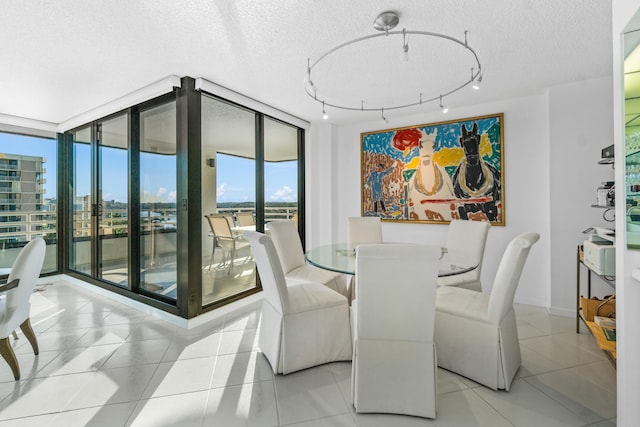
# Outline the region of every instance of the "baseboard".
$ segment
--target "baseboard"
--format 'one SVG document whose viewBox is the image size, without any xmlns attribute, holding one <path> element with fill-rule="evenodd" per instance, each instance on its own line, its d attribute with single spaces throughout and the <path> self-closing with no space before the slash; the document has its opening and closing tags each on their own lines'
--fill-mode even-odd
<svg viewBox="0 0 640 427">
<path fill-rule="evenodd" d="M 555 315 L 566 317 L 576 317 L 576 312 L 575 308 L 571 309 L 564 308 L 558 307 L 550 307 L 548 310 L 550 314 Z"/>
</svg>

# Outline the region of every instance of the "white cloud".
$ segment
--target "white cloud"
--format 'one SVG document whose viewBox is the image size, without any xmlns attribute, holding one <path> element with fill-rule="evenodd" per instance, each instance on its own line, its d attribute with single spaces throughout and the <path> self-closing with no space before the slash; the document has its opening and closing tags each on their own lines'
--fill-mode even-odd
<svg viewBox="0 0 640 427">
<path fill-rule="evenodd" d="M 281 188 L 277 190 L 274 194 L 271 195 L 270 199 L 273 201 L 292 202 L 296 201 L 297 196 L 291 187 L 285 185 Z"/>
<path fill-rule="evenodd" d="M 175 202 L 177 193 L 174 191 L 169 191 L 165 188 L 161 187 L 153 194 L 146 190 L 141 191 L 141 203 L 156 203 L 171 202 Z"/>
<path fill-rule="evenodd" d="M 227 185 L 226 183 L 222 183 L 217 186 L 217 196 L 220 197 L 224 195 L 226 190 Z"/>
</svg>

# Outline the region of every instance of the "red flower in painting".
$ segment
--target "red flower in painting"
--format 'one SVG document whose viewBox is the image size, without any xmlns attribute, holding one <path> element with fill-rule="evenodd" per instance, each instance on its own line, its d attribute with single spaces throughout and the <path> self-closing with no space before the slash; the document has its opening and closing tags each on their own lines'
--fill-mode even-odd
<svg viewBox="0 0 640 427">
<path fill-rule="evenodd" d="M 414 129 L 406 129 L 397 131 L 393 138 L 392 145 L 397 149 L 401 151 L 418 147 L 420 139 L 422 138 L 422 133 L 418 129 L 412 128 Z"/>
</svg>

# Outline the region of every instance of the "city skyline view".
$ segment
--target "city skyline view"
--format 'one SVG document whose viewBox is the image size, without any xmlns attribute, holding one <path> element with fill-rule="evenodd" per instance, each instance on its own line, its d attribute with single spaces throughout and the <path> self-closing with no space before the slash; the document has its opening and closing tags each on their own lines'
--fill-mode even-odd
<svg viewBox="0 0 640 427">
<path fill-rule="evenodd" d="M 217 203 L 255 202 L 255 176 L 253 172 L 254 160 L 219 153 L 217 164 Z M 56 140 L 5 133 L 0 133 L 0 154 L 11 154 L 44 157 L 45 199 L 57 198 L 57 178 L 56 173 L 57 157 Z M 142 153 L 141 161 L 145 161 L 146 156 L 153 156 L 154 168 L 147 168 L 148 173 L 141 177 L 143 190 L 141 196 L 143 202 L 175 203 L 176 197 L 175 180 L 168 176 L 167 171 L 175 170 L 175 158 L 171 156 L 160 156 Z M 297 160 L 282 162 L 265 163 L 265 202 L 297 202 Z M 109 166 L 109 171 L 102 184 L 103 200 L 126 203 L 127 173 L 126 153 L 121 150 L 107 147 L 102 152 L 102 162 Z M 90 194 L 90 181 L 79 179 L 77 184 L 76 195 L 81 196 Z M 89 177 L 91 165 L 86 162 L 80 162 L 76 166 L 76 174 L 81 177 Z M 90 147 L 86 145 L 87 153 Z"/>
</svg>

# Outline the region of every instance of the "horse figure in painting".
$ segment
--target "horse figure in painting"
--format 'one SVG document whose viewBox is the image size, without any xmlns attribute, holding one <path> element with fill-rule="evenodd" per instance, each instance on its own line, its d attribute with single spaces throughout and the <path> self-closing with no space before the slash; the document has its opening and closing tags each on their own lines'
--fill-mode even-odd
<svg viewBox="0 0 640 427">
<path fill-rule="evenodd" d="M 501 177 L 496 168 L 483 160 L 480 154 L 480 146 L 481 138 L 478 132 L 478 124 L 474 123 L 472 130 L 468 131 L 464 123 L 461 127 L 462 136 L 458 139 L 464 151 L 465 156 L 458 166 L 453 176 L 454 193 L 457 198 L 469 201 L 458 207 L 460 218 L 467 219 L 497 221 L 499 214 L 499 206 L 501 202 Z"/>
</svg>

